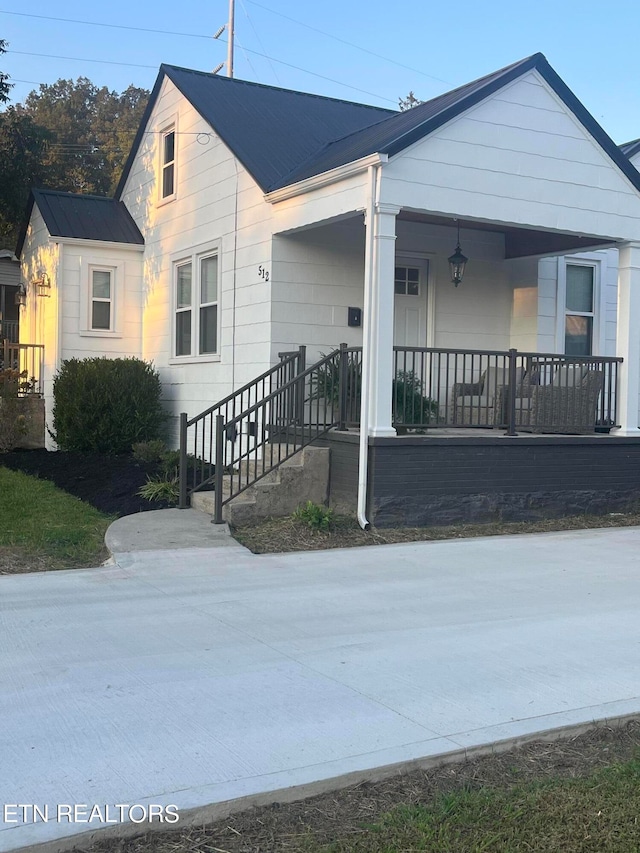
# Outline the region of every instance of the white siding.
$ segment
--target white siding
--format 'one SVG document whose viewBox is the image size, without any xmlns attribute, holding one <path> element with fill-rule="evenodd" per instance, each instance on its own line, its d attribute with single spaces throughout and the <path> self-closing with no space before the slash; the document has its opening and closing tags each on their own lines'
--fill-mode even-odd
<svg viewBox="0 0 640 853">
<path fill-rule="evenodd" d="M 123 248 L 104 248 L 73 243 L 64 245 L 62 253 L 61 311 L 61 360 L 99 356 L 118 357 L 141 357 L 141 326 L 142 259 L 140 251 Z M 113 292 L 116 321 L 115 334 L 88 332 L 89 290 L 89 267 L 94 265 L 114 269 Z"/>
<path fill-rule="evenodd" d="M 271 206 L 265 202 L 261 191 L 236 158 L 169 80 L 165 80 L 148 125 L 149 132 L 144 138 L 130 174 L 122 198 L 145 237 L 143 311 L 143 357 L 154 362 L 162 375 L 168 406 L 174 416 L 185 410 L 192 417 L 265 369 L 270 365 L 271 237 Z M 213 359 L 178 363 L 172 358 L 173 332 L 172 301 L 172 261 L 202 245 L 220 245 L 221 289 L 219 308 L 221 315 L 220 357 Z M 176 199 L 159 205 L 156 179 L 159 130 L 176 121 Z M 269 281 L 257 274 L 261 264 L 269 274 Z"/>
<path fill-rule="evenodd" d="M 351 345 L 362 345 L 362 329 L 347 326 L 347 307 L 363 307 L 364 283 L 364 227 L 360 218 L 285 237 L 274 239 L 273 333 L 273 355 L 305 343 L 309 347 L 308 360 L 345 342 Z M 455 246 L 456 229 L 397 220 L 396 254 L 400 257 L 421 257 L 429 260 L 429 287 L 434 288 L 434 346 L 507 350 L 510 344 L 510 326 L 512 291 L 504 259 L 504 243 L 502 234 L 465 229 L 462 236 L 463 249 L 470 259 L 463 282 L 456 289 L 450 281 L 448 259 Z"/>
<path fill-rule="evenodd" d="M 587 235 L 608 236 L 619 239 L 635 239 L 640 231 L 640 198 L 636 190 L 536 72 L 532 71 L 395 157 L 383 168 L 382 199 L 385 203 L 465 217 L 531 226 Z"/>
</svg>

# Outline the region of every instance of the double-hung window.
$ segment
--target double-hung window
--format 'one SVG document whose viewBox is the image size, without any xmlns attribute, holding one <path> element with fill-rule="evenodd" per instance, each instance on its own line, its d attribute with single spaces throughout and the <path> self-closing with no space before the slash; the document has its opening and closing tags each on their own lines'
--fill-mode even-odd
<svg viewBox="0 0 640 853">
<path fill-rule="evenodd" d="M 219 350 L 219 265 L 217 253 L 210 253 L 192 256 L 176 263 L 174 269 L 175 310 L 174 315 L 174 357 L 192 357 L 217 355 Z"/>
<path fill-rule="evenodd" d="M 113 331 L 113 270 L 92 267 L 90 271 L 90 331 Z"/>
<path fill-rule="evenodd" d="M 576 264 L 566 263 L 566 277 L 564 323 L 564 351 L 566 355 L 587 356 L 593 353 L 594 326 L 596 293 L 595 280 L 595 266 L 590 264 Z"/>
<path fill-rule="evenodd" d="M 164 200 L 173 197 L 175 193 L 175 176 L 176 154 L 176 138 L 175 127 L 171 127 L 163 132 L 161 138 L 161 199 Z"/>
</svg>

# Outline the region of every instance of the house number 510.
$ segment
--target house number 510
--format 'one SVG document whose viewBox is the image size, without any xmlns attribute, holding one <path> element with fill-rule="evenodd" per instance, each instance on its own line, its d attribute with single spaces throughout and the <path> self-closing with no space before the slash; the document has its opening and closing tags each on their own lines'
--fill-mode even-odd
<svg viewBox="0 0 640 853">
<path fill-rule="evenodd" d="M 258 268 L 258 276 L 262 279 L 267 282 L 269 281 L 270 276 L 269 272 L 264 266 L 260 265 Z"/>
</svg>

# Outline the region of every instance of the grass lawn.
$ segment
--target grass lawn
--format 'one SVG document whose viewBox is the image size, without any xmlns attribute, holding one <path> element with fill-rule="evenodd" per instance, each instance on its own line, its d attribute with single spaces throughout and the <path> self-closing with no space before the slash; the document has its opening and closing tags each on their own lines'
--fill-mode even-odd
<svg viewBox="0 0 640 853">
<path fill-rule="evenodd" d="M 26 475 L 0 466 L 0 573 L 14 573 L 26 571 L 97 566 L 108 556 L 104 544 L 104 533 L 112 518 L 100 512 L 89 505 L 55 487 L 51 482 Z"/>
<path fill-rule="evenodd" d="M 128 839 L 98 841 L 82 847 L 83 853 L 277 853 L 481 853 L 632 853 L 640 850 L 640 722 L 632 721 L 617 729 L 599 725 L 580 735 L 549 742 L 538 741 L 498 753 L 325 794 L 294 803 L 266 806 L 235 814 L 207 826 L 149 833 Z"/>
</svg>

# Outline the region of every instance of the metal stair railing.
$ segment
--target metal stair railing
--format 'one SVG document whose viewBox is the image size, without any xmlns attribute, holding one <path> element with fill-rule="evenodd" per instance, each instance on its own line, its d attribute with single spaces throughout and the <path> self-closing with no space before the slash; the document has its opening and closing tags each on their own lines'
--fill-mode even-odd
<svg viewBox="0 0 640 853">
<path fill-rule="evenodd" d="M 343 420 L 340 378 L 346 356 L 346 346 L 343 345 L 311 366 L 296 373 L 242 410 L 229 415 L 218 405 L 207 410 L 207 439 L 204 446 L 205 458 L 192 460 L 193 469 L 199 470 L 203 465 L 208 476 L 189 489 L 187 479 L 189 462 L 186 437 L 189 426 L 193 426 L 202 416 L 188 421 L 182 417 L 180 480 L 181 506 L 187 506 L 188 494 L 212 484 L 215 492 L 214 522 L 221 523 L 224 506 L 311 443 L 339 425 Z M 202 425 L 198 433 L 202 437 Z"/>
<path fill-rule="evenodd" d="M 191 493 L 209 487 L 214 481 L 215 434 L 216 417 L 221 416 L 226 423 L 232 422 L 238 413 L 245 411 L 261 399 L 269 395 L 277 388 L 284 386 L 305 369 L 306 363 L 306 348 L 302 345 L 296 352 L 280 354 L 280 362 L 199 414 L 189 419 L 186 413 L 180 413 L 180 432 L 179 447 L 180 451 L 179 474 L 179 508 L 188 507 L 188 498 Z M 231 426 L 228 437 L 233 438 Z"/>
</svg>

